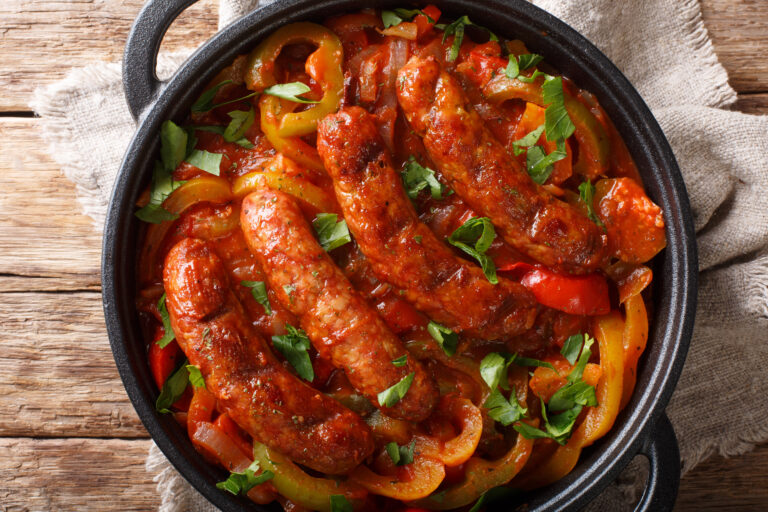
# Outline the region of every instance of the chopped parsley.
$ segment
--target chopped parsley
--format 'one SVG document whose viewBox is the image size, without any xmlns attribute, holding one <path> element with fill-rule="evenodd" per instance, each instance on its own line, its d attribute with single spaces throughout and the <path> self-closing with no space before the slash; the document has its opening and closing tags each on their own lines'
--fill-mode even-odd
<svg viewBox="0 0 768 512">
<path fill-rule="evenodd" d="M 450 357 L 454 355 L 458 346 L 458 334 L 446 327 L 433 321 L 430 321 L 427 327 L 428 332 L 432 337 L 440 346 L 448 357 Z"/>
<path fill-rule="evenodd" d="M 496 387 L 490 394 L 483 405 L 488 411 L 489 417 L 505 426 L 507 426 L 522 419 L 527 413 L 527 408 L 523 408 L 517 400 L 514 390 L 510 391 L 510 398 L 508 401 Z"/>
<path fill-rule="evenodd" d="M 330 508 L 330 512 L 355 512 L 351 504 L 344 495 L 331 495 L 329 498 Z"/>
<path fill-rule="evenodd" d="M 593 204 L 595 188 L 590 181 L 586 181 L 578 186 L 580 197 L 585 204 L 587 211 L 588 217 L 599 226 L 605 229 L 605 225 L 595 213 Z"/>
<path fill-rule="evenodd" d="M 217 176 L 220 176 L 220 167 L 223 154 L 219 153 L 213 153 L 203 150 L 196 149 L 186 158 L 186 162 L 204 171 Z"/>
<path fill-rule="evenodd" d="M 255 113 L 253 107 L 247 111 L 235 110 L 228 113 L 231 120 L 230 122 L 222 134 L 223 138 L 229 142 L 238 142 L 244 138 L 245 134 L 251 127 L 255 120 Z M 246 139 L 244 140 L 250 144 L 250 142 Z"/>
<path fill-rule="evenodd" d="M 241 285 L 250 288 L 252 296 L 257 302 L 263 306 L 265 313 L 269 316 L 273 315 L 267 292 L 265 283 L 260 281 L 241 281 Z"/>
<path fill-rule="evenodd" d="M 516 156 L 521 154 L 526 150 L 522 148 L 529 148 L 537 143 L 541 135 L 544 131 L 545 125 L 543 124 L 538 127 L 520 139 L 512 143 L 513 147 L 513 151 Z"/>
<path fill-rule="evenodd" d="M 310 347 L 310 341 L 305 331 L 286 324 L 285 328 L 288 334 L 272 336 L 273 345 L 286 359 L 293 367 L 300 377 L 310 382 L 314 380 L 314 372 L 308 351 Z"/>
<path fill-rule="evenodd" d="M 415 371 L 402 378 L 398 383 L 377 394 L 378 403 L 383 407 L 392 407 L 402 399 L 409 389 L 415 376 Z"/>
<path fill-rule="evenodd" d="M 423 15 L 427 18 L 428 22 L 433 24 L 437 21 L 433 19 L 423 11 L 419 9 L 411 9 L 398 8 L 391 10 L 382 10 L 381 15 L 382 20 L 385 29 L 396 25 L 404 21 L 409 20 L 420 14 Z"/>
<path fill-rule="evenodd" d="M 489 218 L 485 217 L 476 217 L 468 220 L 448 237 L 448 242 L 474 258 L 479 262 L 484 273 L 489 282 L 493 284 L 498 284 L 498 279 L 496 273 L 496 268 L 494 262 L 485 254 L 496 236 L 495 230 Z"/>
<path fill-rule="evenodd" d="M 256 472 L 260 469 L 258 461 L 255 461 L 242 472 L 231 472 L 229 477 L 225 481 L 217 483 L 216 487 L 222 490 L 225 490 L 235 495 L 246 495 L 251 488 L 264 483 L 272 479 L 274 475 L 273 471 L 266 470 L 256 476 Z"/>
<path fill-rule="evenodd" d="M 392 364 L 397 367 L 402 367 L 406 365 L 407 363 L 407 355 L 404 354 L 404 355 L 392 360 Z"/>
<path fill-rule="evenodd" d="M 557 141 L 557 148 L 549 154 L 545 154 L 542 146 L 533 146 L 528 149 L 526 159 L 526 164 L 529 175 L 534 182 L 540 185 L 544 184 L 551 174 L 554 168 L 552 164 L 567 157 L 564 140 Z"/>
<path fill-rule="evenodd" d="M 320 103 L 320 101 L 306 99 L 300 96 L 300 95 L 311 91 L 311 88 L 302 82 L 290 82 L 292 83 L 278 84 L 269 87 L 264 90 L 264 94 L 275 96 L 287 100 L 295 102 L 308 104 L 313 103 Z"/>
<path fill-rule="evenodd" d="M 452 192 L 444 185 L 438 181 L 435 175 L 435 171 L 427 167 L 423 167 L 416 161 L 415 157 L 411 155 L 405 167 L 401 173 L 403 184 L 408 195 L 411 199 L 415 199 L 422 190 L 429 188 L 432 198 L 438 200 L 443 198 L 443 194 L 448 194 Z"/>
<path fill-rule="evenodd" d="M 451 62 L 455 61 L 458 56 L 463 39 L 466 26 L 475 26 L 487 32 L 491 41 L 498 41 L 498 37 L 492 32 L 486 28 L 474 23 L 465 15 L 447 25 L 436 25 L 437 28 L 442 28 L 444 31 L 444 35 L 442 40 L 443 44 L 450 35 L 454 35 L 454 40 L 447 60 Z"/>
<path fill-rule="evenodd" d="M 318 236 L 318 241 L 325 251 L 329 252 L 346 244 L 351 242 L 351 237 L 345 220 L 337 221 L 339 215 L 331 213 L 318 213 L 312 224 Z"/>
<path fill-rule="evenodd" d="M 411 464 L 414 459 L 414 455 L 415 439 L 408 445 L 400 446 L 394 441 L 387 444 L 385 448 L 393 463 L 397 466 L 401 466 Z"/>
<path fill-rule="evenodd" d="M 155 405 L 157 411 L 161 413 L 171 413 L 170 407 L 182 396 L 189 383 L 189 372 L 186 367 L 189 362 L 185 359 L 179 367 L 171 374 L 163 385 Z"/>
<path fill-rule="evenodd" d="M 166 295 L 164 292 L 157 304 L 157 308 L 162 320 L 164 335 L 156 341 L 157 345 L 161 348 L 165 348 L 169 343 L 175 339 L 175 334 L 172 328 L 169 315 L 166 304 Z"/>
<path fill-rule="evenodd" d="M 540 55 L 536 54 L 523 54 L 519 56 L 510 55 L 508 64 L 505 70 L 505 75 L 511 79 L 515 79 L 519 77 L 521 71 L 523 71 L 532 67 L 539 63 L 544 58 Z"/>
<path fill-rule="evenodd" d="M 202 93 L 196 102 L 191 106 L 191 111 L 197 113 L 201 113 L 209 111 L 214 108 L 213 101 L 214 98 L 220 89 L 226 85 L 234 82 L 231 80 L 224 80 L 208 90 Z"/>
<path fill-rule="evenodd" d="M 189 381 L 194 388 L 205 388 L 205 382 L 200 370 L 197 366 L 193 365 L 186 365 L 186 368 L 189 374 Z"/>
</svg>

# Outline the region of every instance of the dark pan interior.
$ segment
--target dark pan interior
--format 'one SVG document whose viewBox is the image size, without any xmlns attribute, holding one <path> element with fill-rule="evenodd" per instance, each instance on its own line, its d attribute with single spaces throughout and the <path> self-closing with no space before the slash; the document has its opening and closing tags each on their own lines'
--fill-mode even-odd
<svg viewBox="0 0 768 512">
<path fill-rule="evenodd" d="M 654 118 L 630 83 L 597 49 L 563 23 L 524 1 L 454 1 L 435 2 L 449 18 L 468 14 L 474 22 L 487 27 L 503 37 L 523 39 L 531 51 L 544 55 L 547 62 L 579 85 L 595 94 L 618 128 L 639 168 L 651 198 L 663 208 L 667 225 L 668 248 L 657 258 L 654 270 L 654 308 L 648 347 L 640 363 L 635 395 L 609 434 L 585 452 L 573 472 L 557 483 L 523 497 L 530 510 L 579 508 L 595 497 L 634 456 L 650 426 L 666 406 L 681 371 L 692 329 L 696 290 L 696 255 L 691 213 L 682 179 L 673 154 Z M 250 510 L 271 510 L 215 489 L 215 483 L 226 478 L 226 473 L 205 462 L 193 448 L 186 434 L 170 416 L 156 413 L 153 407 L 157 392 L 146 361 L 146 351 L 134 305 L 136 261 L 141 224 L 133 215 L 136 199 L 149 181 L 152 164 L 157 155 L 159 126 L 166 119 L 182 120 L 188 108 L 215 73 L 281 25 L 300 20 L 320 20 L 330 15 L 354 11 L 364 7 L 404 7 L 409 2 L 333 0 L 284 0 L 255 11 L 218 34 L 192 56 L 169 83 L 150 112 L 144 117 L 125 157 L 115 186 L 104 233 L 102 276 L 105 316 L 115 359 L 129 395 L 139 415 L 156 443 L 180 472 L 211 501 L 225 511 Z M 509 503 L 500 508 L 511 510 L 517 503 Z"/>
</svg>

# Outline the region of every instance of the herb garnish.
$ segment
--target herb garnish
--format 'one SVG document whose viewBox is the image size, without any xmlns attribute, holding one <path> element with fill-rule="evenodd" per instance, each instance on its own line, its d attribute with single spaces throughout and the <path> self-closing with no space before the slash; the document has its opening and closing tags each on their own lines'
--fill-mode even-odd
<svg viewBox="0 0 768 512">
<path fill-rule="evenodd" d="M 466 26 L 475 26 L 487 32 L 491 41 L 498 41 L 498 37 L 488 29 L 474 23 L 465 15 L 447 25 L 436 25 L 436 28 L 440 28 L 444 29 L 444 35 L 442 40 L 443 44 L 450 35 L 454 35 L 454 40 L 447 60 L 451 62 L 455 61 L 458 56 L 463 39 Z"/>
<path fill-rule="evenodd" d="M 393 360 L 392 359 L 392 364 L 396 367 L 402 367 L 406 365 L 407 363 L 407 355 L 405 354 Z"/>
<path fill-rule="evenodd" d="M 489 218 L 485 217 L 475 217 L 468 220 L 448 237 L 448 242 L 474 258 L 479 262 L 486 277 L 493 284 L 498 284 L 498 279 L 496 273 L 496 268 L 494 262 L 485 254 L 496 236 L 494 228 Z"/>
<path fill-rule="evenodd" d="M 175 339 L 175 334 L 172 328 L 169 315 L 166 304 L 166 294 L 163 293 L 157 304 L 157 308 L 162 320 L 164 335 L 156 341 L 157 345 L 161 348 L 165 348 L 169 343 Z"/>
<path fill-rule="evenodd" d="M 409 389 L 415 376 L 415 371 L 402 378 L 398 383 L 377 394 L 378 403 L 383 407 L 392 407 L 403 398 Z"/>
<path fill-rule="evenodd" d="M 225 490 L 235 495 L 246 495 L 250 489 L 272 479 L 274 475 L 273 471 L 266 470 L 258 475 L 255 473 L 260 469 L 258 461 L 255 461 L 242 472 L 231 472 L 229 477 L 225 481 L 217 483 L 216 487 L 222 490 Z"/>
<path fill-rule="evenodd" d="M 382 10 L 381 15 L 382 20 L 385 29 L 399 24 L 404 21 L 413 19 L 417 15 L 423 15 L 427 18 L 428 22 L 434 24 L 436 21 L 420 9 L 412 9 L 396 8 L 392 10 Z"/>
<path fill-rule="evenodd" d="M 450 357 L 454 355 L 458 346 L 458 334 L 446 327 L 433 321 L 430 321 L 427 327 L 428 332 L 432 337 L 440 346 L 448 357 Z"/>
<path fill-rule="evenodd" d="M 411 464 L 414 459 L 414 455 L 415 439 L 408 445 L 400 446 L 394 441 L 387 444 L 385 448 L 393 463 L 397 466 L 401 466 Z"/>
<path fill-rule="evenodd" d="M 595 189 L 591 182 L 586 181 L 579 185 L 578 189 L 580 194 L 580 198 L 584 201 L 587 211 L 588 217 L 600 227 L 605 228 L 604 224 L 594 211 L 593 201 Z"/>
<path fill-rule="evenodd" d="M 329 499 L 330 505 L 330 512 L 354 512 L 354 511 L 352 506 L 344 495 L 331 495 Z"/>
<path fill-rule="evenodd" d="M 292 83 L 278 84 L 269 87 L 264 90 L 264 93 L 294 102 L 309 104 L 310 103 L 320 103 L 320 100 L 311 100 L 304 98 L 298 95 L 304 94 L 311 91 L 311 88 L 302 82 L 290 82 Z"/>
<path fill-rule="evenodd" d="M 308 351 L 310 347 L 310 341 L 305 331 L 296 328 L 289 324 L 284 325 L 288 334 L 272 336 L 272 340 L 275 347 L 286 359 L 294 368 L 300 377 L 310 382 L 314 380 L 314 372 Z"/>
<path fill-rule="evenodd" d="M 346 244 L 351 242 L 351 237 L 345 220 L 337 221 L 339 215 L 331 213 L 318 213 L 312 224 L 317 234 L 319 243 L 327 253 Z"/>
<path fill-rule="evenodd" d="M 264 308 L 265 312 L 268 316 L 272 316 L 272 311 L 267 292 L 265 283 L 260 281 L 241 281 L 241 285 L 250 288 L 253 298 Z"/>
<path fill-rule="evenodd" d="M 187 364 L 186 368 L 189 374 L 189 381 L 194 388 L 205 388 L 205 382 L 200 370 L 197 366 Z"/>
<path fill-rule="evenodd" d="M 429 187 L 432 198 L 438 200 L 443 198 L 443 194 L 452 192 L 444 185 L 437 180 L 434 170 L 420 165 L 413 155 L 411 155 L 404 169 L 401 173 L 402 181 L 409 198 L 414 199 L 418 196 L 419 192 Z"/>
<path fill-rule="evenodd" d="M 185 359 L 179 367 L 171 374 L 163 385 L 155 405 L 157 411 L 161 413 L 171 413 L 170 408 L 183 394 L 186 389 L 189 382 L 189 372 L 187 368 L 188 361 Z"/>
</svg>

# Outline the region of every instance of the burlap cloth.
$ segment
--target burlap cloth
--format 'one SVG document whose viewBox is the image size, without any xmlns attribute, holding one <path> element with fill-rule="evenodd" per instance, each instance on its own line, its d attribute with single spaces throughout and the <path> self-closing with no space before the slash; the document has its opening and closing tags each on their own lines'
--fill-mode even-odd
<svg viewBox="0 0 768 512">
<path fill-rule="evenodd" d="M 753 116 L 727 110 L 737 98 L 703 28 L 698 0 L 653 0 L 637 1 L 591 0 L 540 0 L 536 3 L 567 22 L 596 44 L 626 74 L 650 106 L 671 143 L 683 173 L 692 204 L 700 254 L 700 285 L 698 310 L 693 341 L 683 374 L 667 410 L 679 438 L 684 473 L 714 453 L 729 456 L 741 454 L 768 438 L 768 290 L 768 116 Z M 135 127 L 124 102 L 118 63 L 100 63 L 72 71 L 65 80 L 37 91 L 31 106 L 42 116 L 50 151 L 76 186 L 84 212 L 95 220 L 95 228 L 100 230 L 119 161 Z M 147 470 L 155 477 L 162 500 L 161 511 L 207 511 L 215 508 L 186 483 L 153 445 L 147 460 Z M 633 464 L 591 508 L 618 510 L 630 508 L 638 486 L 638 464 Z M 221 0 L 220 27 L 254 7 L 258 0 Z M 159 60 L 160 75 L 169 76 L 186 55 L 164 55 Z"/>
</svg>

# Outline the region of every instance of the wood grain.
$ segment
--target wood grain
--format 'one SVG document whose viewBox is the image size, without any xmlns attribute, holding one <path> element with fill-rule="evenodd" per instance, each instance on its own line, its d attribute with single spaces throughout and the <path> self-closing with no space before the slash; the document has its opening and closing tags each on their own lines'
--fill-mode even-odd
<svg viewBox="0 0 768 512">
<path fill-rule="evenodd" d="M 81 208 L 76 199 L 74 185 L 64 177 L 58 166 L 47 153 L 47 143 L 40 137 L 39 120 L 34 118 L 5 118 L 0 118 L 0 206 L 0 274 L 35 277 L 36 281 L 30 281 L 27 286 L 37 285 L 43 289 L 92 289 L 98 286 L 101 248 L 101 233 L 94 228 L 92 220 L 80 214 Z M 0 290 L 23 289 L 24 285 L 16 279 L 9 281 L 0 278 Z"/>
<path fill-rule="evenodd" d="M 132 21 L 144 0 L 82 0 L 65 2 L 48 0 L 4 0 L 0 5 L 0 54 L 4 55 L 0 63 L 0 86 L 4 92 L 0 99 L 0 111 L 27 111 L 30 94 L 38 85 L 50 83 L 62 78 L 70 67 L 86 65 L 98 60 L 119 60 Z M 703 0 L 703 17 L 722 61 L 730 75 L 732 85 L 740 92 L 768 91 L 768 53 L 764 52 L 765 21 L 768 17 L 768 2 L 761 0 Z M 162 47 L 171 50 L 186 47 L 196 47 L 216 30 L 217 0 L 201 0 L 174 22 Z"/>
<path fill-rule="evenodd" d="M 48 437 L 58 436 L 99 437 L 147 437 L 146 433 L 127 397 L 113 360 L 104 325 L 100 293 L 89 292 L 63 293 L 0 293 L 0 412 L 0 435 Z"/>
<path fill-rule="evenodd" d="M 768 55 L 765 51 L 768 16 L 768 3 L 764 0 L 703 0 L 701 3 L 703 20 L 712 40 L 720 61 L 728 72 L 730 85 L 739 93 L 752 92 L 768 92 Z"/>
<path fill-rule="evenodd" d="M 154 482 L 144 468 L 144 461 L 150 444 L 150 440 L 56 439 L 2 438 L 0 442 L 0 509 L 4 512 L 49 511 L 76 512 L 87 510 L 112 511 L 144 511 L 157 510 L 159 499 Z"/>
<path fill-rule="evenodd" d="M 37 86 L 54 82 L 64 77 L 69 68 L 84 66 L 100 60 L 113 61 L 120 60 L 130 26 L 145 0 L 78 0 L 64 1 L 42 0 L 3 0 L 0 4 L 0 56 L 0 87 L 4 93 L 0 97 L 0 111 L 26 111 L 31 93 Z M 171 50 L 196 47 L 216 31 L 218 0 L 201 0 L 181 15 L 171 27 L 163 43 L 162 49 Z"/>
</svg>

